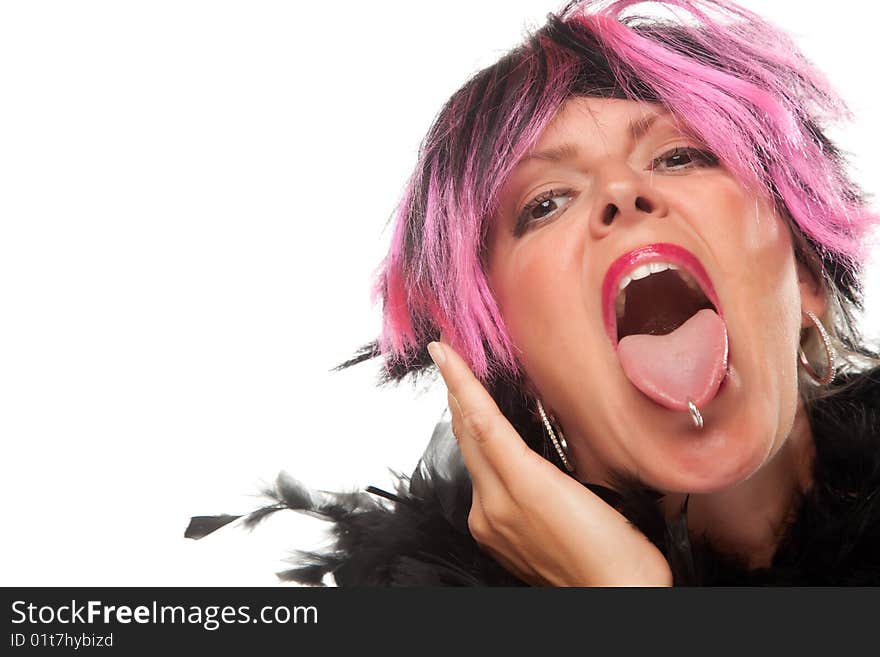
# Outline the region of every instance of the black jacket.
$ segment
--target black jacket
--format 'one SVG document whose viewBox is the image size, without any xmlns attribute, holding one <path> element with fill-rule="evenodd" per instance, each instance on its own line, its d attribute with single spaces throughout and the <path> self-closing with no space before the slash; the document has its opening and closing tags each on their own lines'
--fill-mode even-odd
<svg viewBox="0 0 880 657">
<path fill-rule="evenodd" d="M 705 540 L 688 536 L 686 507 L 676 519 L 666 522 L 656 503 L 659 494 L 622 478 L 615 490 L 589 485 L 641 530 L 668 558 L 677 585 L 880 585 L 880 369 L 854 376 L 849 387 L 835 396 L 810 403 L 808 411 L 816 448 L 813 485 L 800 501 L 799 509 L 779 544 L 770 567 L 750 571 L 741 560 L 718 552 Z M 371 487 L 360 493 L 321 493 L 310 491 L 286 475 L 280 475 L 274 490 L 265 493 L 275 501 L 243 518 L 248 527 L 279 509 L 290 509 L 315 515 L 334 523 L 335 547 L 323 553 L 300 552 L 300 565 L 278 575 L 283 579 L 311 585 L 320 584 L 325 574 L 332 573 L 338 586 L 519 586 L 523 584 L 480 549 L 468 531 L 467 518 L 471 501 L 471 483 L 447 423 L 440 423 L 411 477 L 399 476 L 395 492 L 391 493 Z M 185 536 L 198 539 L 240 516 L 193 517 Z"/>
</svg>

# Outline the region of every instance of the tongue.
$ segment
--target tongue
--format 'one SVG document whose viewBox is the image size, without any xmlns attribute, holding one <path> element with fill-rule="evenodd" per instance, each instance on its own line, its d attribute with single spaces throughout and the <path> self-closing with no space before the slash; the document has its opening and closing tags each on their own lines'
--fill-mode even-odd
<svg viewBox="0 0 880 657">
<path fill-rule="evenodd" d="M 634 334 L 621 339 L 618 346 L 618 356 L 625 374 L 635 387 L 658 404 L 673 410 L 688 410 L 688 398 L 700 409 L 713 399 L 726 373 L 728 350 L 726 323 L 712 310 L 703 308 L 670 334 L 662 335 Z"/>
</svg>

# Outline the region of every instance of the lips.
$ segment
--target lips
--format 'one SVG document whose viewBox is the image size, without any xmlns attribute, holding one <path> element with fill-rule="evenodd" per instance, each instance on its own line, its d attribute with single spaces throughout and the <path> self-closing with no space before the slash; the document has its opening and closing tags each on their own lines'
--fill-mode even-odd
<svg viewBox="0 0 880 657">
<path fill-rule="evenodd" d="M 617 330 L 617 317 L 615 306 L 619 285 L 622 279 L 638 267 L 654 262 L 662 262 L 672 264 L 689 273 L 700 286 L 703 292 L 716 309 L 719 316 L 724 317 L 716 292 L 707 273 L 697 258 L 688 250 L 678 245 L 670 243 L 656 243 L 643 246 L 623 254 L 610 265 L 603 280 L 602 291 L 602 304 L 604 325 L 611 342 L 616 348 L 618 343 Z"/>
</svg>

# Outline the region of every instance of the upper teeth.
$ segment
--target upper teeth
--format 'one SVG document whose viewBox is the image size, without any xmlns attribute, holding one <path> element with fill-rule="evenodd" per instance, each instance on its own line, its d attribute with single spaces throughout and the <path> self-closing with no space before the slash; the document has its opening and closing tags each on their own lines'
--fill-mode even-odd
<svg viewBox="0 0 880 657">
<path fill-rule="evenodd" d="M 652 274 L 661 272 L 669 269 L 678 270 L 678 266 L 670 263 L 658 262 L 651 262 L 637 267 L 630 272 L 629 275 L 623 277 L 619 283 L 619 291 L 623 291 L 633 280 L 639 280 Z"/>
</svg>

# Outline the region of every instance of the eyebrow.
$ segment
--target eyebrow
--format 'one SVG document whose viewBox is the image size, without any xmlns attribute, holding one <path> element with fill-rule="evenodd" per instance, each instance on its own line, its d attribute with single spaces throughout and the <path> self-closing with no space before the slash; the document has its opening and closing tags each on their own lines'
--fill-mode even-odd
<svg viewBox="0 0 880 657">
<path fill-rule="evenodd" d="M 537 160 L 553 162 L 560 162 L 575 159 L 579 152 L 576 144 L 566 143 L 559 146 L 540 151 L 530 152 L 517 163 L 517 167 L 531 160 Z M 627 130 L 633 143 L 637 142 L 649 132 L 658 119 L 669 114 L 669 111 L 660 111 L 629 122 Z"/>
</svg>

